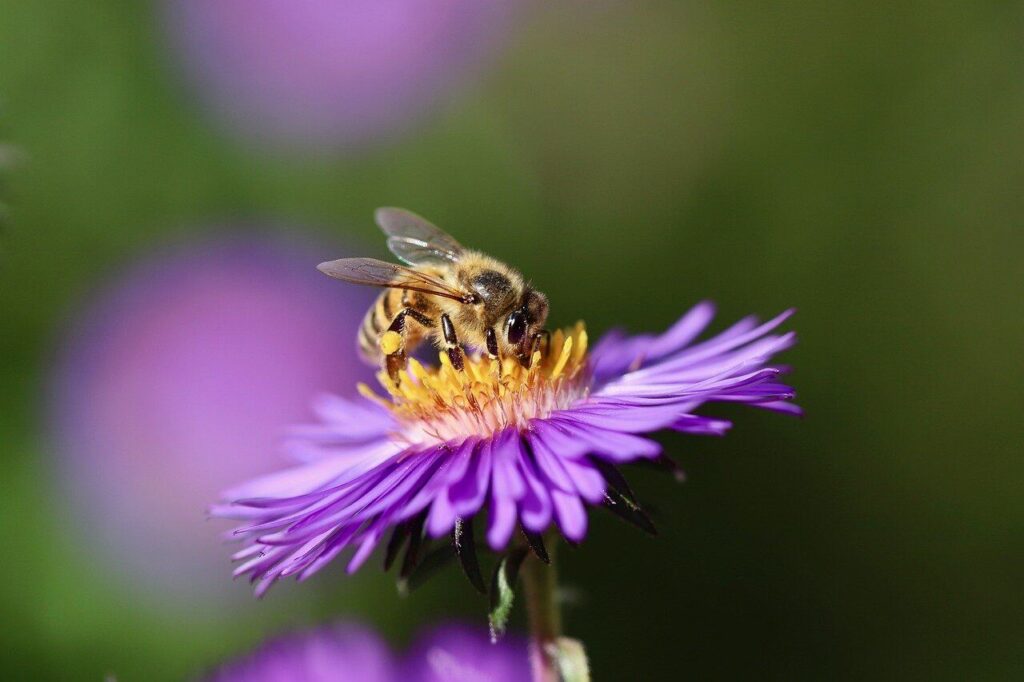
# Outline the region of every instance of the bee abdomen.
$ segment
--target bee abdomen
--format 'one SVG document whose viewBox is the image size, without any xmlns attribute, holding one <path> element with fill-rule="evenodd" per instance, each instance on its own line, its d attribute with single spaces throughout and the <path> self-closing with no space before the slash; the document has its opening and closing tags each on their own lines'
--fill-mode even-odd
<svg viewBox="0 0 1024 682">
<path fill-rule="evenodd" d="M 381 361 L 382 355 L 379 345 L 380 335 L 389 328 L 395 316 L 402 309 L 402 291 L 394 289 L 390 289 L 380 293 L 373 305 L 365 315 L 358 334 L 358 348 L 363 359 L 372 364 L 376 364 Z"/>
<path fill-rule="evenodd" d="M 380 353 L 378 345 L 378 333 L 372 328 L 373 318 L 373 311 L 369 310 L 359 331 L 357 342 L 359 353 L 362 359 L 369 364 L 374 365 L 378 364 L 380 359 Z"/>
<path fill-rule="evenodd" d="M 380 334 L 390 325 L 390 305 L 388 298 L 390 291 L 384 291 L 378 296 L 373 305 L 367 312 L 361 324 L 357 339 L 360 355 L 365 361 L 371 364 L 378 364 L 381 359 L 379 344 Z"/>
</svg>

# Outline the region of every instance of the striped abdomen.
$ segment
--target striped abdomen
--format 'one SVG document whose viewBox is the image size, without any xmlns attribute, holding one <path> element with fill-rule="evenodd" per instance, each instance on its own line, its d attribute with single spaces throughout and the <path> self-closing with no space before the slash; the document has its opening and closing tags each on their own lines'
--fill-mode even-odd
<svg viewBox="0 0 1024 682">
<path fill-rule="evenodd" d="M 381 333 L 386 330 L 391 323 L 392 318 L 399 308 L 395 308 L 391 299 L 392 295 L 400 292 L 389 289 L 381 292 L 365 315 L 358 336 L 358 347 L 361 357 L 370 364 L 378 364 L 381 359 L 381 354 L 378 341 Z"/>
<path fill-rule="evenodd" d="M 380 334 L 389 329 L 397 314 L 407 305 L 434 317 L 427 312 L 432 309 L 428 297 L 398 289 L 387 289 L 382 291 L 366 314 L 361 325 L 358 336 L 358 348 L 361 356 L 366 362 L 376 365 L 382 361 L 382 354 L 379 344 Z M 416 321 L 407 318 L 404 324 L 404 337 L 407 350 L 411 350 L 426 335 L 426 330 Z"/>
</svg>

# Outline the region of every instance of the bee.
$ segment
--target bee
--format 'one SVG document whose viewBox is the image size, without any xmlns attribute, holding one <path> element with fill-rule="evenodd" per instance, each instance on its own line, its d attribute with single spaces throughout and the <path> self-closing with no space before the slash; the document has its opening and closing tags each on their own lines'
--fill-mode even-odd
<svg viewBox="0 0 1024 682">
<path fill-rule="evenodd" d="M 549 308 L 547 297 L 532 287 L 517 270 L 481 252 L 465 249 L 458 241 L 422 217 L 400 208 L 379 208 L 375 213 L 375 222 L 387 236 L 388 249 L 408 266 L 367 258 L 347 258 L 321 263 L 317 268 L 329 276 L 346 282 L 385 288 L 365 316 L 357 337 L 361 357 L 373 366 L 381 364 L 396 384 L 408 354 L 427 338 L 446 353 L 456 371 L 464 368 L 462 344 L 486 351 L 490 358 L 515 357 L 526 368 L 543 340 L 551 338 L 544 326 Z"/>
</svg>

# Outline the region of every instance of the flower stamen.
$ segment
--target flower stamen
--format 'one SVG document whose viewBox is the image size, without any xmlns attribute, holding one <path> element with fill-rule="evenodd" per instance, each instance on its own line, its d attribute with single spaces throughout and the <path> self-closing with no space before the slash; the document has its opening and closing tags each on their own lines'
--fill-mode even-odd
<svg viewBox="0 0 1024 682">
<path fill-rule="evenodd" d="M 445 352 L 439 353 L 439 366 L 427 367 L 415 359 L 409 359 L 406 367 L 400 371 L 397 385 L 384 371 L 377 378 L 388 397 L 382 397 L 364 384 L 359 385 L 360 393 L 389 409 L 403 427 L 397 436 L 412 443 L 475 436 L 485 437 L 509 426 L 524 428 L 530 419 L 545 417 L 553 411 L 567 407 L 585 392 L 587 333 L 581 321 L 573 328 L 554 332 L 551 337 L 548 354 L 534 351 L 529 368 L 525 368 L 514 358 L 491 358 L 481 353 L 465 355 L 464 371 L 455 370 Z"/>
</svg>

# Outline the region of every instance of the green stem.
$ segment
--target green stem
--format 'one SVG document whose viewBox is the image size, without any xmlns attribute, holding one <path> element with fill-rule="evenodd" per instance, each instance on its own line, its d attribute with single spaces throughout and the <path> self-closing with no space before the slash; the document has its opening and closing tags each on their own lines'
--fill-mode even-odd
<svg viewBox="0 0 1024 682">
<path fill-rule="evenodd" d="M 534 682 L 559 682 L 558 663 L 552 653 L 557 651 L 559 639 L 562 635 L 561 628 L 561 616 L 556 594 L 557 586 L 557 575 L 555 557 L 555 542 L 548 545 L 550 564 L 546 565 L 534 555 L 529 555 L 524 562 L 521 571 L 529 623 L 531 664 Z"/>
</svg>

